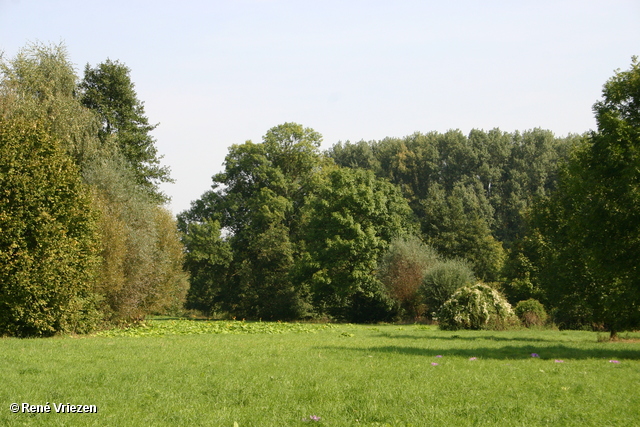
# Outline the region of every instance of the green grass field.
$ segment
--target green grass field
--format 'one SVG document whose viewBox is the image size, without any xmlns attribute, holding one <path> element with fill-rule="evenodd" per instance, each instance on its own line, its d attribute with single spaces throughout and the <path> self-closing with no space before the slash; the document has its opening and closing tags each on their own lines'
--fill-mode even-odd
<svg viewBox="0 0 640 427">
<path fill-rule="evenodd" d="M 93 425 L 98 426 L 431 426 L 640 426 L 640 342 L 598 342 L 597 333 L 572 331 L 530 330 L 504 332 L 476 331 L 443 332 L 434 327 L 386 325 L 368 326 L 155 320 L 139 330 L 107 332 L 97 336 L 42 339 L 0 339 L 2 379 L 0 390 L 0 424 L 11 426 L 30 425 L 55 426 Z M 53 404 L 95 405 L 98 413 L 56 413 Z M 51 413 L 22 413 L 22 404 L 51 405 Z M 18 414 L 10 411 L 12 402 L 21 405 Z M 640 334 L 630 334 L 628 338 L 640 339 Z"/>
</svg>

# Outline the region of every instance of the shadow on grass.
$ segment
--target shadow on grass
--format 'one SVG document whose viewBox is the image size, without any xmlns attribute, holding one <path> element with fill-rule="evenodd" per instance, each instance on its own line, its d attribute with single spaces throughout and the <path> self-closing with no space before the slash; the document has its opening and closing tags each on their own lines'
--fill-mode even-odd
<svg viewBox="0 0 640 427">
<path fill-rule="evenodd" d="M 514 341 L 537 342 L 558 342 L 558 339 L 554 339 L 519 337 L 508 337 L 492 335 L 472 336 L 466 336 L 456 335 L 444 336 L 430 335 L 426 336 L 410 335 L 403 335 L 382 333 L 378 335 L 378 337 L 423 340 L 427 339 L 432 340 L 439 340 L 456 341 L 460 340 L 469 341 L 478 341 L 482 340 L 497 341 Z"/>
<path fill-rule="evenodd" d="M 436 349 L 428 349 L 417 347 L 391 346 L 370 347 L 364 348 L 360 347 L 328 346 L 318 348 L 325 350 L 336 350 L 361 353 L 365 355 L 370 355 L 374 353 L 402 354 L 412 356 L 434 357 L 438 355 L 445 357 L 454 357 L 507 360 L 532 359 L 531 353 L 538 353 L 540 360 L 550 360 L 561 359 L 565 361 L 592 359 L 640 360 L 640 350 L 622 349 L 616 346 L 589 349 L 577 348 L 563 345 L 545 346 L 532 346 L 505 346 L 492 348 L 488 347 Z"/>
</svg>

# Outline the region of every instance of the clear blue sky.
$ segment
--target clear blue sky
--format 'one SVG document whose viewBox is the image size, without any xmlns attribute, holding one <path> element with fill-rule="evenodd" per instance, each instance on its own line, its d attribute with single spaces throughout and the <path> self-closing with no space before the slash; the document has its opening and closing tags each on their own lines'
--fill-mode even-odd
<svg viewBox="0 0 640 427">
<path fill-rule="evenodd" d="M 80 76 L 86 64 L 96 65 L 108 58 L 127 64 L 150 121 L 161 124 L 154 132 L 159 150 L 178 183 L 162 187 L 173 199 L 170 208 L 178 214 L 210 187 L 212 174 L 220 172 L 228 146 L 250 139 L 256 142 L 274 125 L 294 121 L 313 128 L 324 136 L 324 149 L 340 141 L 376 140 L 419 132 L 500 128 L 510 132 L 538 127 L 552 130 L 557 135 L 583 132 L 595 127 L 591 105 L 600 98 L 602 86 L 617 68 L 627 69 L 633 55 L 640 55 L 640 1 L 626 1 L 538 1 L 297 0 L 177 1 L 0 0 L 0 51 L 10 58 L 29 42 L 65 43 Z"/>
</svg>

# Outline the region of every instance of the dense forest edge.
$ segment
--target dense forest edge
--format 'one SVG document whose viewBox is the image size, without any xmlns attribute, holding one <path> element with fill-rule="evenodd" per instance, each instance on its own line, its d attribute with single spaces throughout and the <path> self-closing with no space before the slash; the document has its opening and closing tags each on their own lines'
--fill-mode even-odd
<svg viewBox="0 0 640 427">
<path fill-rule="evenodd" d="M 598 130 L 560 137 L 543 128 L 511 133 L 497 129 L 419 133 L 376 141 L 340 142 L 321 152 L 321 134 L 294 122 L 270 128 L 259 143 L 248 141 L 230 147 L 222 171 L 212 177 L 213 186 L 175 219 L 164 206 L 167 199 L 158 184 L 171 181 L 169 168 L 161 163 L 150 124 L 125 64 L 110 59 L 94 67 L 87 65 L 80 79 L 63 45 L 30 44 L 11 60 L 0 57 L 0 335 L 23 337 L 85 332 L 138 322 L 149 315 L 194 313 L 217 318 L 367 322 L 432 321 L 444 329 L 496 329 L 554 324 L 562 328 L 607 330 L 613 338 L 619 332 L 640 327 L 640 286 L 637 269 L 640 260 L 640 65 L 634 56 L 629 70 L 619 71 L 603 86 L 603 99 L 593 104 Z"/>
</svg>

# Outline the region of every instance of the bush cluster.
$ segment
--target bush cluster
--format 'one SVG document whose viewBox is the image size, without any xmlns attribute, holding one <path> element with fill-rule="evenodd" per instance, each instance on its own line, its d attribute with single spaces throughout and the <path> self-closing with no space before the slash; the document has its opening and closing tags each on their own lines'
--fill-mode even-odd
<svg viewBox="0 0 640 427">
<path fill-rule="evenodd" d="M 459 258 L 449 259 L 443 258 L 435 249 L 424 243 L 417 235 L 394 239 L 379 264 L 378 276 L 384 285 L 389 296 L 396 304 L 399 318 L 416 320 L 424 316 L 431 318 L 450 297 L 455 291 L 464 286 L 472 284 L 475 280 L 474 274 L 470 263 Z"/>
<path fill-rule="evenodd" d="M 380 262 L 378 274 L 389 295 L 395 302 L 398 308 L 398 313 L 400 317 L 415 319 L 422 317 L 427 310 L 421 290 L 426 270 L 427 271 L 440 263 L 440 258 L 434 249 L 426 245 L 417 237 L 394 239 Z"/>
</svg>

